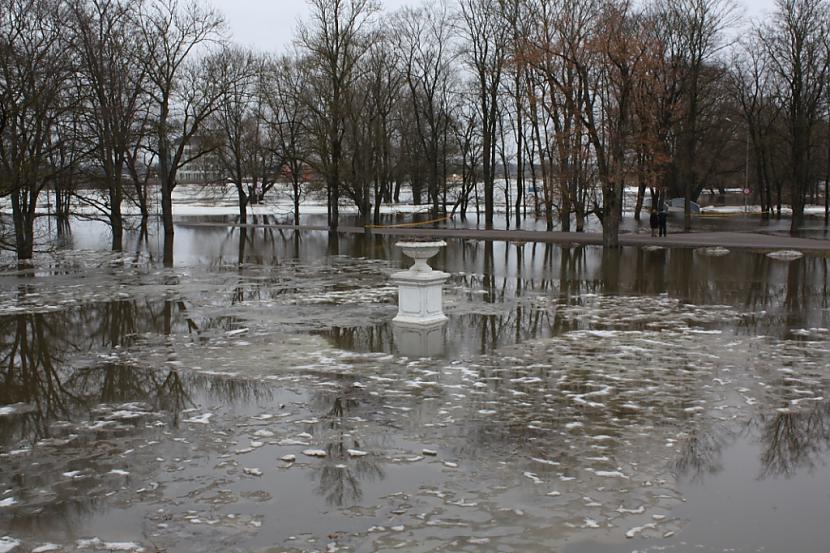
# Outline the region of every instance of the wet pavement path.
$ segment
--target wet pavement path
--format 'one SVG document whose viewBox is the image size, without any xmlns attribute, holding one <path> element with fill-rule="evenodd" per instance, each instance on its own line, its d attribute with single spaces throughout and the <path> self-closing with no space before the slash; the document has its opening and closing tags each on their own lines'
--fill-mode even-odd
<svg viewBox="0 0 830 553">
<path fill-rule="evenodd" d="M 780 250 L 793 250 L 818 254 L 830 253 L 830 240 L 768 235 L 755 232 L 692 232 L 671 234 L 665 237 L 652 237 L 648 234 L 620 234 L 620 245 L 639 247 L 653 246 L 669 248 L 697 248 L 720 247 L 730 249 L 765 251 Z M 602 245 L 602 233 L 524 230 L 501 230 L 379 227 L 368 229 L 362 227 L 342 226 L 337 229 L 339 234 L 363 234 L 370 233 L 374 235 L 427 238 L 455 238 L 491 241 L 534 242 L 574 245 Z M 328 227 L 316 225 L 303 225 L 299 226 L 275 224 L 271 225 L 250 224 L 242 226 L 249 228 L 293 229 L 303 231 L 327 231 Z M 225 227 L 234 226 L 227 223 L 210 223 L 200 222 L 179 224 L 186 227 L 217 226 Z"/>
</svg>

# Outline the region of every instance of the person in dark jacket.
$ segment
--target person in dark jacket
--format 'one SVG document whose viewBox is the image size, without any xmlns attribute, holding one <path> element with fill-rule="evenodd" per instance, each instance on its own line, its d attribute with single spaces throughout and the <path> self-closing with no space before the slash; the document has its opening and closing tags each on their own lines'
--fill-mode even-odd
<svg viewBox="0 0 830 553">
<path fill-rule="evenodd" d="M 650 215 L 650 220 L 651 236 L 655 238 L 659 224 L 659 217 L 656 209 L 652 208 Z"/>
<path fill-rule="evenodd" d="M 659 232 L 659 236 L 663 237 L 667 235 L 667 222 L 668 212 L 664 209 L 659 212 L 658 216 Z"/>
</svg>

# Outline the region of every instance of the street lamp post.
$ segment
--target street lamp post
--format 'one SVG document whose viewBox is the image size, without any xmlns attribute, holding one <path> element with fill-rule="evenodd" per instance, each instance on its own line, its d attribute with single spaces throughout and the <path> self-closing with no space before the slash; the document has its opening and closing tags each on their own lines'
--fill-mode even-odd
<svg viewBox="0 0 830 553">
<path fill-rule="evenodd" d="M 743 191 L 744 195 L 745 203 L 745 212 L 748 212 L 748 198 L 750 193 L 749 182 L 749 169 L 750 147 L 750 140 L 749 131 L 747 128 L 746 139 L 746 147 L 745 170 L 745 186 Z"/>
<path fill-rule="evenodd" d="M 744 187 L 742 191 L 744 198 L 744 212 L 748 214 L 748 196 L 750 195 L 749 182 L 749 172 L 750 150 L 750 133 L 748 123 L 745 135 L 746 150 L 745 155 L 745 170 Z M 735 123 L 732 119 L 725 116 L 725 120 L 731 123 Z"/>
</svg>

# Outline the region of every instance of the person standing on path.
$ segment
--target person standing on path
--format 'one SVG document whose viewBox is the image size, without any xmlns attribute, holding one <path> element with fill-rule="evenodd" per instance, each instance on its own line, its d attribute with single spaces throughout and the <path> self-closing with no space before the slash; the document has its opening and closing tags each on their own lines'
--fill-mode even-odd
<svg viewBox="0 0 830 553">
<path fill-rule="evenodd" d="M 668 214 L 666 210 L 664 209 L 659 212 L 658 216 L 659 236 L 663 237 L 667 236 L 667 218 Z"/>
<path fill-rule="evenodd" d="M 657 231 L 659 224 L 659 217 L 656 209 L 652 208 L 650 215 L 650 220 L 651 236 L 654 237 L 657 235 Z"/>
</svg>

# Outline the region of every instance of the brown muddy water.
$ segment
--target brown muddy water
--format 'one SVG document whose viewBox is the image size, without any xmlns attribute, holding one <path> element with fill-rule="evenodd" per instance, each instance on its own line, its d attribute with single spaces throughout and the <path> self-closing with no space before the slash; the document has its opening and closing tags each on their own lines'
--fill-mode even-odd
<svg viewBox="0 0 830 553">
<path fill-rule="evenodd" d="M 404 339 L 393 325 L 397 295 L 388 277 L 407 264 L 391 239 L 355 235 L 331 241 L 326 233 L 179 227 L 176 236 L 176 266 L 165 270 L 157 260 L 158 238 L 130 242 L 129 253 L 106 253 L 108 237 L 92 224 L 78 224 L 64 248 L 40 255 L 32 271 L 5 266 L 0 283 L 0 551 L 262 551 L 468 551 L 473 552 L 828 551 L 830 494 L 830 308 L 827 291 L 828 259 L 809 256 L 785 262 L 754 253 L 692 250 L 569 248 L 540 244 L 452 241 L 431 265 L 453 274 L 445 288 L 447 327 L 420 340 Z"/>
</svg>

